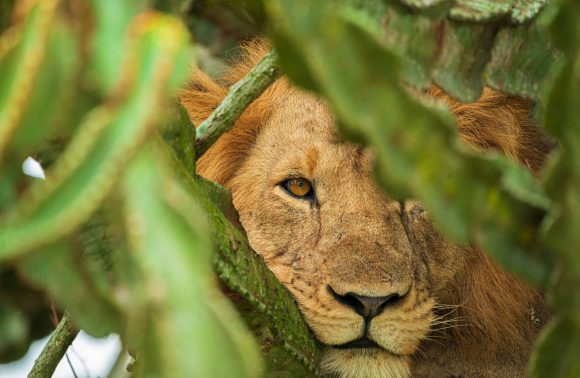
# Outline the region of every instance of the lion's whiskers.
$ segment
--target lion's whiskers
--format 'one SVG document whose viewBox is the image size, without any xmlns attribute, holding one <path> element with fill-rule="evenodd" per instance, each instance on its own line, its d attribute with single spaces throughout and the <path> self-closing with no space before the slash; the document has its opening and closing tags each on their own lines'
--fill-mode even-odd
<svg viewBox="0 0 580 378">
<path fill-rule="evenodd" d="M 451 309 L 451 313 L 455 311 L 460 308 L 469 309 L 465 304 L 466 300 L 461 303 L 457 304 L 453 304 L 437 303 L 433 306 L 434 311 Z"/>
<path fill-rule="evenodd" d="M 420 343 L 415 352 L 416 353 L 421 357 L 424 358 L 426 358 L 426 351 L 422 348 L 424 348 Z"/>
<path fill-rule="evenodd" d="M 429 342 L 433 342 L 443 346 L 443 343 L 436 339 L 444 339 L 441 337 L 432 337 L 434 336 L 429 334 L 422 337 L 418 338 L 420 342 L 426 341 Z M 419 344 L 419 348 L 421 348 L 421 344 Z"/>
<path fill-rule="evenodd" d="M 435 326 L 454 326 L 465 325 L 468 323 L 463 322 L 462 323 L 463 319 L 457 319 L 459 320 L 454 320 L 442 321 L 431 323 L 432 330 L 441 329 Z"/>
<path fill-rule="evenodd" d="M 441 313 L 435 316 L 430 325 L 429 337 L 450 338 L 444 330 L 455 329 L 470 326 L 465 316 L 458 316 L 457 312 L 460 309 L 465 309 L 466 307 L 464 303 L 459 304 L 436 304 L 433 309 L 436 314 L 439 310 Z"/>
</svg>

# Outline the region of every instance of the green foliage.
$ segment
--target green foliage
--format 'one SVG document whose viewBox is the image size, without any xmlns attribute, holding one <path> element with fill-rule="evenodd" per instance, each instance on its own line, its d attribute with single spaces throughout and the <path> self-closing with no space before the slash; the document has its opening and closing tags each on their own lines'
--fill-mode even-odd
<svg viewBox="0 0 580 378">
<path fill-rule="evenodd" d="M 484 85 L 528 98 L 537 99 L 542 95 L 550 68 L 557 55 L 550 42 L 543 25 L 535 22 L 528 23 L 544 6 L 544 1 L 428 1 L 370 1 L 342 0 L 342 2 L 366 15 L 368 20 L 373 20 L 376 25 L 372 28 L 379 31 L 377 37 L 403 60 L 400 77 L 416 88 L 426 88 L 433 82 L 445 89 L 448 93 L 463 101 L 472 101 L 480 97 Z"/>
<path fill-rule="evenodd" d="M 76 7 L 71 0 L 19 2 L 15 8 L 23 12 L 0 39 L 0 167 L 2 174 L 0 189 L 0 247 L 1 277 L 11 281 L 14 268 L 38 287 L 46 291 L 58 309 L 66 309 L 73 324 L 97 337 L 117 332 L 137 360 L 135 376 L 256 376 L 265 370 L 257 346 L 247 326 L 258 336 L 269 374 L 286 375 L 286 369 L 306 377 L 316 371 L 317 348 L 290 295 L 249 247 L 243 232 L 236 227 L 237 216 L 228 193 L 217 185 L 192 175 L 195 159 L 195 131 L 186 114 L 174 117 L 171 104 L 176 90 L 184 84 L 192 62 L 188 33 L 178 18 L 148 10 L 146 1 L 86 1 Z M 32 339 L 43 335 L 28 329 L 36 319 L 27 314 L 26 301 L 15 302 L 2 297 L 0 323 L 2 359 L 18 358 Z M 34 368 L 34 376 L 49 376 L 68 345 L 69 341 L 50 343 Z M 41 181 L 22 175 L 21 164 L 31 154 L 47 168 L 45 180 Z M 273 58 L 265 64 L 261 90 L 245 91 L 246 100 L 237 114 L 274 79 Z M 218 288 L 212 262 L 224 288 L 244 315 L 240 316 Z M 31 301 L 46 301 L 38 291 L 18 289 L 20 294 L 29 294 Z M 60 329 L 73 329 L 63 321 L 54 335 L 58 340 Z M 43 317 L 48 317 L 51 310 L 45 306 Z M 94 23 L 78 21 L 92 19 Z"/>
<path fill-rule="evenodd" d="M 545 331 L 532 358 L 531 375 L 538 377 L 546 376 L 573 377 L 580 374 L 580 362 L 577 356 L 580 349 L 580 298 L 577 294 L 580 283 L 580 237 L 578 230 L 580 223 L 580 132 L 578 126 L 578 120 L 580 116 L 580 25 L 578 21 L 580 14 L 580 3 L 572 1 L 561 1 L 559 10 L 550 25 L 554 43 L 565 56 L 565 63 L 551 89 L 546 108 L 545 122 L 547 131 L 557 138 L 561 144 L 561 150 L 555 159 L 545 183 L 547 193 L 554 202 L 559 214 L 547 231 L 544 242 L 551 252 L 557 255 L 559 265 L 553 277 L 547 297 L 556 313 L 556 318 L 550 328 Z"/>
<path fill-rule="evenodd" d="M 5 304 L 0 304 L 0 323 L 2 326 L 0 329 L 0 350 L 4 354 L 8 354 L 7 359 L 13 359 L 18 358 L 22 353 L 22 340 L 26 340 L 27 334 L 27 324 L 21 313 L 16 309 Z"/>
<path fill-rule="evenodd" d="M 344 1 L 347 8 L 341 9 L 326 1 L 302 1 L 299 7 L 291 0 L 278 0 L 267 3 L 276 27 L 274 33 L 282 65 L 293 80 L 309 89 L 320 92 L 331 104 L 339 116 L 341 129 L 348 138 L 373 146 L 377 156 L 376 177 L 389 194 L 400 198 L 417 197 L 425 202 L 439 225 L 456 240 L 481 245 L 506 267 L 540 285 L 549 285 L 548 297 L 556 314 L 553 324 L 546 329 L 532 360 L 531 375 L 569 377 L 578 375 L 579 327 L 578 295 L 580 271 L 578 228 L 580 221 L 578 169 L 580 145 L 577 124 L 579 104 L 578 13 L 578 2 L 564 1 L 547 11 L 545 18 L 531 24 L 514 26 L 492 25 L 491 21 L 508 19 L 516 24 L 526 21 L 544 5 L 540 2 L 457 1 L 454 5 L 447 3 L 404 2 L 422 11 L 413 13 L 399 4 L 384 5 L 383 17 L 377 16 L 376 2 Z M 550 79 L 557 74 L 546 106 L 545 129 L 561 141 L 561 148 L 541 186 L 524 169 L 496 155 L 475 155 L 458 146 L 451 119 L 436 108 L 417 102 L 399 84 L 401 77 L 419 90 L 434 82 L 459 99 L 472 100 L 480 96 L 484 83 L 509 92 L 541 100 Z M 565 57 L 564 66 L 547 33 L 548 15 L 558 13 L 551 22 L 552 40 Z M 380 22 L 386 25 L 386 38 L 373 26 L 365 25 L 361 20 Z M 363 14 L 353 17 L 353 10 Z"/>
<path fill-rule="evenodd" d="M 130 302 L 126 335 L 126 341 L 131 351 L 143 344 L 143 350 L 138 356 L 137 374 L 144 376 L 250 376 L 258 370 L 260 361 L 255 347 L 243 329 L 233 309 L 217 292 L 209 263 L 211 244 L 208 231 L 208 225 L 198 204 L 164 167 L 163 158 L 151 147 L 137 154 L 123 178 L 122 187 L 127 249 L 127 269 L 133 269 L 139 278 L 124 282 L 130 291 Z"/>
<path fill-rule="evenodd" d="M 528 21 L 544 6 L 544 1 L 463 1 L 416 5 L 421 10 L 418 14 L 392 0 L 390 6 L 386 7 L 382 21 L 386 29 L 383 39 L 386 45 L 401 56 L 404 63 L 401 77 L 417 88 L 426 88 L 433 82 L 440 86 L 453 96 L 463 101 L 472 101 L 480 97 L 484 85 L 532 99 L 539 99 L 543 94 L 550 68 L 557 56 L 542 24 Z"/>
<path fill-rule="evenodd" d="M 66 311 L 75 325 L 98 337 L 117 332 L 136 359 L 136 376 L 316 376 L 319 351 L 292 298 L 249 246 L 228 193 L 216 184 L 193 175 L 197 148 L 200 155 L 277 76 L 276 54 L 271 52 L 255 71 L 238 84 L 197 135 L 183 110 L 172 106 L 172 96 L 187 78 L 191 56 L 188 31 L 176 17 L 150 10 L 150 4 L 169 12 L 188 11 L 189 28 L 198 34 L 204 21 L 188 1 L 157 2 L 141 0 L 23 0 L 0 5 L 0 226 L 0 278 L 15 282 L 14 270 L 47 292 L 58 309 Z M 253 26 L 270 23 L 280 65 L 294 82 L 322 94 L 335 110 L 345 137 L 373 147 L 377 154 L 376 178 L 391 195 L 423 199 L 441 228 L 458 241 L 480 244 L 509 269 L 544 287 L 556 317 L 541 338 L 530 365 L 531 376 L 572 377 L 580 373 L 577 357 L 580 337 L 580 254 L 580 134 L 576 126 L 580 110 L 579 7 L 573 0 L 557 2 L 541 12 L 544 1 L 294 0 L 252 1 L 214 1 L 207 12 L 215 19 L 216 9 L 256 18 Z M 537 181 L 524 169 L 495 154 L 481 155 L 466 151 L 456 139 L 452 118 L 443 109 L 416 101 L 400 84 L 401 79 L 420 91 L 434 82 L 462 101 L 476 99 L 485 85 L 539 101 L 546 130 L 561 142 L 546 176 Z M 17 358 L 37 332 L 30 329 L 32 309 L 0 293 L 0 359 Z M 31 154 L 47 168 L 44 182 L 21 174 L 22 161 Z M 11 290 L 38 298 L 39 292 L 10 285 Z"/>
</svg>

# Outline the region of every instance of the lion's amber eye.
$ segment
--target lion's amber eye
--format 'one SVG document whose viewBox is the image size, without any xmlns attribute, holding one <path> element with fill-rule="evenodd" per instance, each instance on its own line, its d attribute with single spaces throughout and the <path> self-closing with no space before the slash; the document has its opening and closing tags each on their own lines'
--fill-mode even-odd
<svg viewBox="0 0 580 378">
<path fill-rule="evenodd" d="M 293 178 L 283 181 L 282 185 L 286 190 L 287 192 L 296 197 L 302 198 L 310 196 L 312 193 L 312 184 L 307 180 L 303 178 Z"/>
</svg>

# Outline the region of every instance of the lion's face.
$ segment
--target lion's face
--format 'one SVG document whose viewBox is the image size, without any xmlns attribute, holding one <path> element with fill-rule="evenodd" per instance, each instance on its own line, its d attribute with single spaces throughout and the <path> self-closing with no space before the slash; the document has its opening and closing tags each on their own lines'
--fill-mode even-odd
<svg viewBox="0 0 580 378">
<path fill-rule="evenodd" d="M 196 163 L 196 173 L 229 188 L 252 246 L 295 297 L 307 322 L 315 335 L 326 347 L 322 367 L 326 372 L 343 377 L 395 377 L 435 375 L 476 376 L 519 376 L 524 374 L 534 339 L 549 315 L 541 296 L 536 290 L 506 272 L 476 246 L 456 246 L 437 232 L 419 203 L 411 201 L 398 202 L 378 189 L 371 176 L 372 154 L 368 150 L 345 142 L 337 136 L 335 118 L 322 100 L 295 87 L 284 77 L 271 85 L 240 117 L 231 131 L 222 135 Z M 458 135 L 468 147 L 478 151 L 496 150 L 539 174 L 552 145 L 529 118 L 530 107 L 527 101 L 486 88 L 478 101 L 466 104 L 457 102 L 433 86 L 425 94 L 447 105 L 457 121 Z M 245 46 L 245 56 L 224 74 L 222 86 L 201 72 L 195 73 L 189 86 L 179 95 L 194 124 L 202 123 L 224 98 L 230 86 L 243 77 L 268 50 L 268 45 L 258 41 Z M 530 317 L 537 314 L 542 319 L 531 324 Z"/>
<path fill-rule="evenodd" d="M 310 95 L 298 92 L 277 109 L 262 128 L 252 149 L 230 183 L 235 205 L 252 247 L 263 256 L 268 266 L 295 297 L 307 322 L 318 340 L 327 346 L 322 368 L 346 376 L 409 376 L 408 361 L 429 331 L 433 320 L 434 293 L 449 280 L 454 269 L 463 263 L 454 256 L 451 264 L 452 246 L 441 246 L 439 256 L 432 250 L 429 257 L 416 249 L 428 238 L 431 245 L 446 243 L 430 227 L 417 203 L 403 204 L 388 197 L 374 183 L 371 172 L 372 154 L 365 149 L 341 141 L 337 138 L 334 118 L 324 103 Z M 303 178 L 312 186 L 307 195 L 297 196 L 288 189 L 287 180 Z M 407 227 L 417 228 L 420 242 L 409 240 L 402 212 L 409 214 Z"/>
</svg>

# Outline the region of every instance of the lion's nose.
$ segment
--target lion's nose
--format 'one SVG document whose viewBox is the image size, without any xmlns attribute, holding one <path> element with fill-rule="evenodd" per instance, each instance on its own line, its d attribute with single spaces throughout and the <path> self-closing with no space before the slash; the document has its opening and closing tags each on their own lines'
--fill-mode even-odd
<svg viewBox="0 0 580 378">
<path fill-rule="evenodd" d="M 343 295 L 338 294 L 329 286 L 329 291 L 337 301 L 351 308 L 358 314 L 367 319 L 377 316 L 382 313 L 384 309 L 398 301 L 401 297 L 397 292 L 386 296 L 365 296 L 350 292 Z"/>
</svg>

